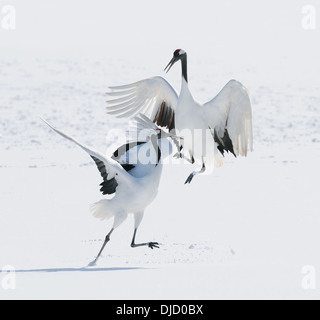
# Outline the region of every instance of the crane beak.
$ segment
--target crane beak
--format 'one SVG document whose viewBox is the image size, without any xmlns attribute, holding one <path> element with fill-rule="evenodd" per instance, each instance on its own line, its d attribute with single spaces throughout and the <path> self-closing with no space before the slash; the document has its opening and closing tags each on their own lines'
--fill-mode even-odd
<svg viewBox="0 0 320 320">
<path fill-rule="evenodd" d="M 171 68 L 178 60 L 176 57 L 173 57 L 169 63 L 164 70 L 167 74 Z"/>
</svg>

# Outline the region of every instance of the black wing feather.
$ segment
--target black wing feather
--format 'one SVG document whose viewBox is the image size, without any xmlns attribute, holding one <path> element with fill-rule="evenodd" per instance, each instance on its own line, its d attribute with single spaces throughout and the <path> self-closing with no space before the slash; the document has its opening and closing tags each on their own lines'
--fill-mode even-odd
<svg viewBox="0 0 320 320">
<path fill-rule="evenodd" d="M 135 168 L 135 165 L 133 164 L 127 163 L 123 163 L 119 162 L 119 159 L 131 149 L 142 144 L 144 144 L 147 142 L 131 142 L 133 143 L 128 143 L 123 145 L 116 150 L 113 154 L 112 159 L 118 162 L 123 168 L 125 170 L 128 172 Z"/>
<path fill-rule="evenodd" d="M 116 150 L 113 154 L 112 159 L 117 161 L 132 148 L 133 148 L 142 144 L 144 144 L 147 142 L 132 142 L 123 145 Z"/>
<path fill-rule="evenodd" d="M 118 184 L 115 178 L 113 178 L 109 180 L 107 180 L 108 174 L 106 170 L 106 168 L 103 162 L 99 159 L 93 156 L 90 157 L 94 160 L 100 173 L 104 181 L 100 184 L 101 188 L 100 191 L 101 191 L 103 195 L 111 195 L 115 193 L 117 188 Z"/>
<path fill-rule="evenodd" d="M 159 126 L 164 127 L 170 130 L 170 131 L 175 129 L 175 113 L 173 109 L 168 105 L 166 101 L 163 101 L 161 104 L 159 109 L 153 121 L 155 123 Z"/>
<path fill-rule="evenodd" d="M 218 145 L 218 149 L 223 156 L 224 156 L 224 151 L 231 152 L 236 158 L 236 155 L 234 151 L 232 140 L 231 140 L 228 132 L 227 129 L 226 129 L 223 137 L 219 137 L 216 130 L 214 130 L 214 139 L 215 141 Z"/>
</svg>

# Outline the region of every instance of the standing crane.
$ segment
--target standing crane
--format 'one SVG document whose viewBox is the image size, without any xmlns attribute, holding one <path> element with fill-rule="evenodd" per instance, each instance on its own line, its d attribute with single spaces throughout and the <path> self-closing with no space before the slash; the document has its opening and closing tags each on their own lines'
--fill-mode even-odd
<svg viewBox="0 0 320 320">
<path fill-rule="evenodd" d="M 82 144 L 75 139 L 52 126 L 48 122 L 44 121 L 50 128 L 63 137 L 73 142 L 87 152 L 95 163 L 103 179 L 100 190 L 103 195 L 113 195 L 112 199 L 104 199 L 92 205 L 91 210 L 94 216 L 103 220 L 114 217 L 113 226 L 110 231 L 106 236 L 103 244 L 96 258 L 88 266 L 94 266 L 97 262 L 110 238 L 115 229 L 125 221 L 129 214 L 134 214 L 134 232 L 131 245 L 132 248 L 146 246 L 152 249 L 159 248 L 158 242 L 151 242 L 136 244 L 135 240 L 138 228 L 143 218 L 146 207 L 151 204 L 157 195 L 162 171 L 162 159 L 172 152 L 172 145 L 166 138 L 170 138 L 175 140 L 179 138 L 170 133 L 164 131 L 158 127 L 144 115 L 140 114 L 135 119 L 137 123 L 137 137 L 144 137 L 143 139 L 125 144 L 116 150 L 111 157 L 106 156 Z"/>
</svg>

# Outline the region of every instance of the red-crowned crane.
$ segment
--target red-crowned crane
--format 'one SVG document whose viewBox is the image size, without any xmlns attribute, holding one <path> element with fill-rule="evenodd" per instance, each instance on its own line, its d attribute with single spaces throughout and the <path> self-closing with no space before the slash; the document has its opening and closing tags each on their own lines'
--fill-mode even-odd
<svg viewBox="0 0 320 320">
<path fill-rule="evenodd" d="M 143 113 L 160 126 L 173 130 L 178 135 L 184 138 L 183 145 L 180 156 L 200 165 L 201 169 L 190 174 L 185 183 L 190 183 L 195 175 L 206 172 L 210 173 L 214 167 L 220 167 L 223 163 L 223 156 L 225 151 L 230 152 L 235 156 L 247 156 L 248 149 L 252 151 L 253 144 L 252 123 L 252 110 L 250 100 L 246 88 L 239 82 L 235 80 L 229 81 L 215 98 L 203 105 L 195 101 L 188 87 L 187 62 L 187 53 L 183 50 L 179 49 L 174 52 L 173 58 L 165 69 L 167 73 L 176 62 L 181 61 L 182 71 L 182 80 L 181 91 L 179 95 L 164 78 L 158 76 L 127 85 L 110 87 L 112 91 L 107 94 L 113 98 L 107 102 L 108 113 L 119 117 L 131 117 L 139 113 Z"/>
<path fill-rule="evenodd" d="M 144 137 L 136 141 L 125 144 L 115 151 L 111 157 L 106 156 L 82 144 L 70 136 L 55 128 L 47 122 L 44 121 L 48 126 L 63 137 L 73 142 L 87 152 L 95 163 L 103 179 L 100 190 L 103 195 L 115 195 L 110 199 L 104 199 L 92 205 L 91 210 L 94 216 L 103 220 L 114 217 L 113 227 L 107 235 L 101 249 L 94 261 L 93 260 L 88 266 L 94 266 L 98 260 L 107 243 L 110 241 L 110 237 L 114 230 L 124 222 L 130 213 L 134 215 L 134 232 L 131 246 L 134 248 L 143 246 L 147 246 L 152 249 L 159 248 L 158 242 L 151 242 L 136 244 L 135 241 L 137 230 L 143 218 L 145 209 L 156 198 L 162 172 L 162 159 L 167 156 L 172 152 L 172 146 L 167 138 L 171 138 L 175 140 L 179 138 L 170 133 L 166 133 L 158 127 L 148 118 L 142 114 L 135 117 L 138 133 L 137 137 Z"/>
</svg>

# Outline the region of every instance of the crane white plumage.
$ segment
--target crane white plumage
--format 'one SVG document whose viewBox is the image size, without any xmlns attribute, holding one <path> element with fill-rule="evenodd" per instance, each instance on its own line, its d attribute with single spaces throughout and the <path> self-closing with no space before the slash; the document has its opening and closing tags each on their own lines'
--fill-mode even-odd
<svg viewBox="0 0 320 320">
<path fill-rule="evenodd" d="M 187 64 L 187 55 L 185 51 L 179 49 L 174 52 L 173 58 L 165 69 L 167 73 L 177 61 L 181 61 L 182 69 L 182 81 L 181 90 L 179 95 L 165 79 L 159 76 L 143 80 L 128 85 L 109 87 L 112 91 L 107 94 L 113 98 L 107 101 L 107 112 L 118 117 L 131 117 L 139 113 L 143 113 L 160 126 L 173 130 L 183 138 L 183 157 L 202 165 L 201 170 L 192 172 L 185 183 L 190 183 L 195 175 L 206 171 L 208 174 L 215 167 L 220 167 L 223 163 L 224 151 L 230 152 L 235 156 L 247 156 L 248 150 L 253 150 L 252 117 L 252 110 L 249 96 L 246 88 L 239 82 L 235 80 L 229 81 L 216 97 L 203 105 L 195 101 L 188 87 Z"/>
<path fill-rule="evenodd" d="M 42 119 L 50 128 L 63 137 L 73 142 L 89 154 L 94 161 L 103 179 L 100 190 L 103 195 L 115 195 L 110 199 L 104 199 L 92 205 L 91 210 L 94 216 L 103 220 L 114 217 L 113 226 L 107 235 L 101 249 L 94 261 L 93 260 L 88 266 L 94 266 L 108 242 L 113 231 L 125 221 L 129 214 L 134 214 L 134 233 L 131 245 L 134 248 L 143 246 L 147 246 L 152 249 L 159 248 L 158 242 L 151 242 L 136 244 L 135 241 L 137 230 L 142 220 L 146 207 L 151 204 L 157 195 L 162 171 L 162 159 L 172 152 L 172 146 L 167 138 L 180 139 L 171 133 L 166 133 L 158 127 L 148 118 L 142 114 L 134 118 L 137 130 L 136 135 L 139 140 L 130 142 L 122 146 L 115 151 L 111 157 L 106 156 L 79 142 L 77 140 L 54 127 L 46 121 Z"/>
</svg>

